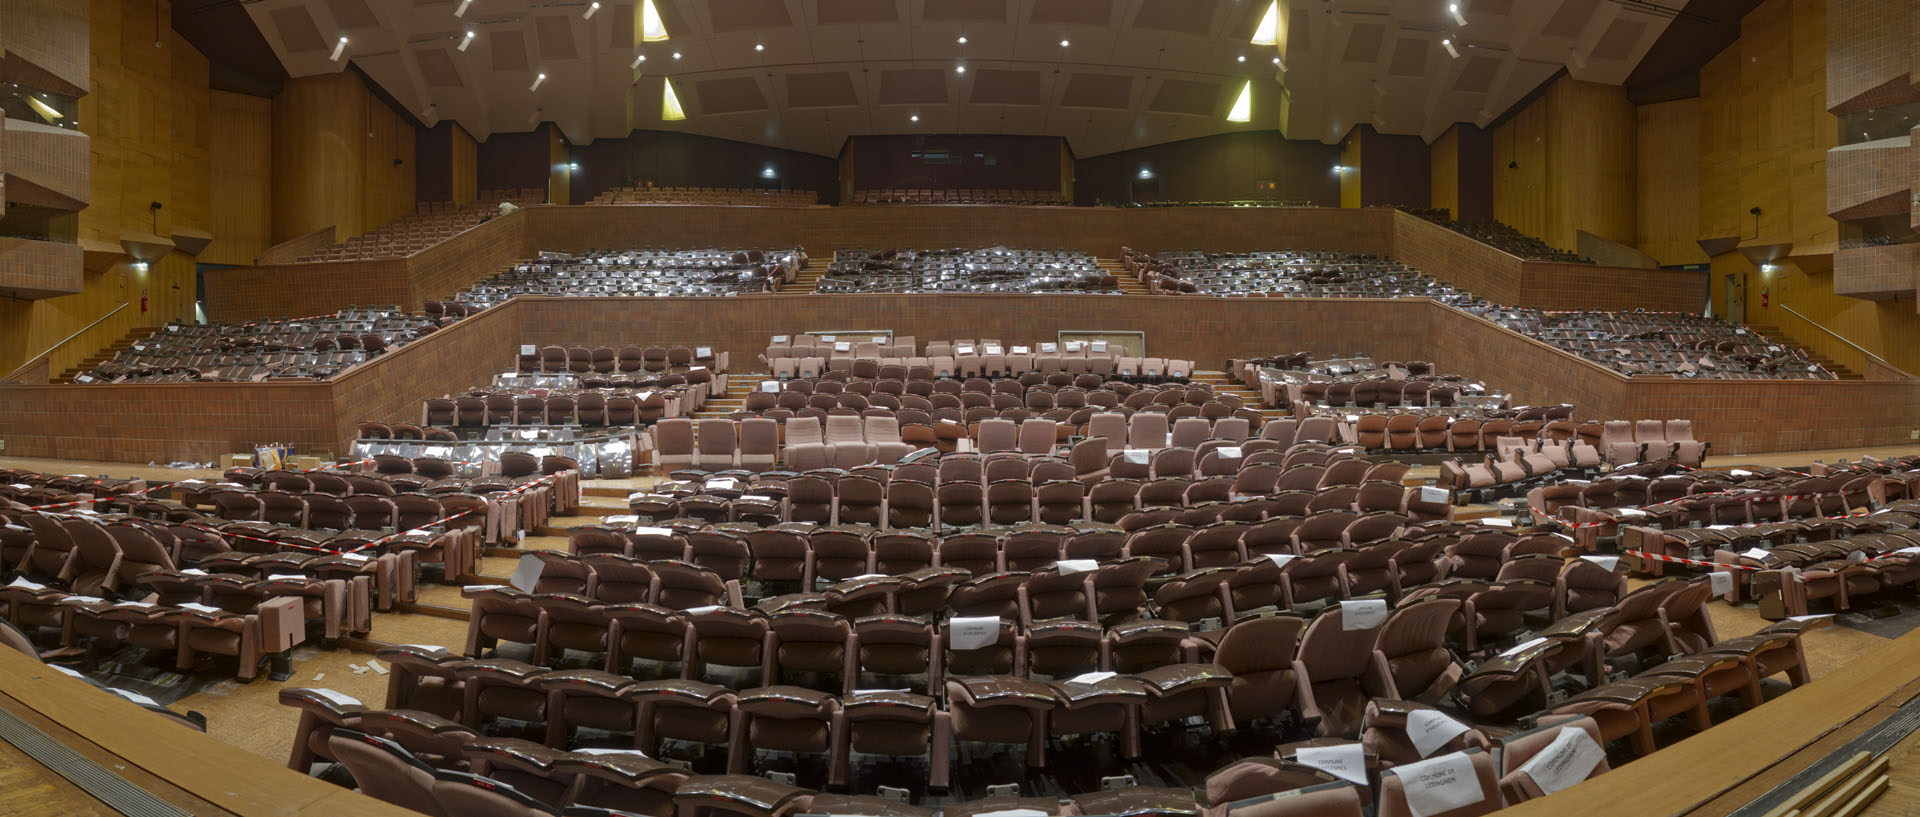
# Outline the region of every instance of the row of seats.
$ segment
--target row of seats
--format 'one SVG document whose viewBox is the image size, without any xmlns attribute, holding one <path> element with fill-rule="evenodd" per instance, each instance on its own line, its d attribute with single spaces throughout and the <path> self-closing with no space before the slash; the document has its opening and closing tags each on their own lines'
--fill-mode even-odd
<svg viewBox="0 0 1920 817">
<path fill-rule="evenodd" d="M 1057 189 L 1008 189 L 959 188 L 953 189 L 918 188 L 862 188 L 854 191 L 852 204 L 980 204 L 1003 205 L 1044 205 L 1065 206 L 1072 203 Z"/>
<path fill-rule="evenodd" d="M 846 371 L 856 378 L 917 382 L 986 377 L 1018 377 L 1032 372 L 1045 376 L 1065 374 L 1071 383 L 1074 375 L 1086 374 L 1123 381 L 1185 381 L 1193 374 L 1193 361 L 1153 357 L 1097 356 L 1085 357 L 989 353 L 980 355 L 917 357 L 773 357 L 767 361 L 774 378 L 782 381 L 820 377 L 831 372 Z"/>
<path fill-rule="evenodd" d="M 202 732 L 206 730 L 207 720 L 204 714 L 191 710 L 183 714 L 174 711 L 139 693 L 102 684 L 74 670 L 58 665 L 48 665 L 57 671 L 97 688 L 113 693 L 134 703 L 149 712 L 164 718 L 171 722 Z M 44 661 L 39 649 L 20 630 L 4 620 L 0 620 L 0 647 L 10 648 L 37 661 Z"/>
<path fill-rule="evenodd" d="M 1453 220 L 1447 210 L 1427 211 L 1403 208 L 1412 213 L 1467 237 L 1525 260 L 1569 263 L 1592 264 L 1593 260 L 1577 253 L 1555 248 L 1538 238 L 1527 235 L 1504 223 L 1497 221 L 1463 221 Z"/>
<path fill-rule="evenodd" d="M 483 309 L 518 295 L 578 296 L 720 296 L 768 292 L 791 280 L 806 263 L 804 251 L 795 248 L 783 250 L 748 250 L 726 249 L 668 250 L 649 249 L 597 250 L 580 253 L 542 252 L 539 257 L 518 264 L 458 293 L 453 300 Z"/>
<path fill-rule="evenodd" d="M 627 344 L 619 346 L 522 346 L 518 361 L 518 371 L 585 374 L 590 373 L 610 374 L 616 371 L 631 374 L 643 371 L 652 373 L 669 372 L 685 373 L 696 367 L 722 373 L 729 371 L 728 354 L 709 345 L 679 345 L 671 346 Z"/>
<path fill-rule="evenodd" d="M 258 382 L 273 378 L 329 379 L 371 358 L 437 330 L 439 323 L 428 317 L 417 316 L 389 307 L 351 309 L 315 318 L 263 320 L 243 325 L 215 324 L 170 324 L 116 353 L 111 360 L 76 375 L 75 383 L 199 382 Z"/>
<path fill-rule="evenodd" d="M 834 259 L 819 280 L 816 293 L 1031 293 L 1117 291 L 1115 277 L 1101 268 L 1092 254 L 1065 250 L 1014 249 L 998 246 L 989 248 L 916 251 L 845 249 L 836 251 Z"/>
<path fill-rule="evenodd" d="M 537 188 L 481 190 L 472 203 L 457 206 L 452 201 L 420 202 L 414 214 L 400 218 L 348 239 L 313 251 L 296 259 L 296 263 L 331 262 L 408 256 L 451 238 L 491 218 L 501 202 L 511 202 L 519 206 L 545 202 L 545 191 Z"/>
<path fill-rule="evenodd" d="M 1149 254 L 1122 247 L 1122 263 L 1151 293 L 1166 295 L 1195 294 L 1212 296 L 1333 297 L 1391 298 L 1402 297 L 1432 297 L 1450 302 L 1467 297 L 1402 263 L 1383 256 L 1332 251 L 1264 251 L 1229 253 L 1174 251 Z"/>
<path fill-rule="evenodd" d="M 1593 737 L 1599 732 L 1590 719 L 1565 720 L 1505 737 L 1498 747 L 1478 745 L 1395 766 L 1364 754 L 1366 770 L 1351 772 L 1345 762 L 1297 752 L 1244 759 L 1209 774 L 1202 789 L 1123 787 L 1064 799 L 1000 795 L 928 809 L 876 796 L 828 794 L 746 774 L 695 775 L 636 751 L 593 749 L 563 752 L 516 738 L 486 738 L 427 712 L 367 709 L 356 700 L 329 690 L 294 689 L 282 693 L 282 703 L 304 709 L 298 740 L 316 747 L 292 759 L 303 773 L 315 758 L 333 761 L 348 769 L 361 793 L 429 815 L 616 817 L 622 815 L 678 813 L 706 817 L 786 817 L 801 814 L 907 817 L 977 817 L 1014 810 L 1031 815 L 1203 815 L 1217 817 L 1253 812 L 1270 817 L 1360 817 L 1377 788 L 1380 817 L 1472 817 L 1558 790 L 1610 770 Z M 950 712 L 896 712 L 904 697 L 894 692 L 839 701 L 828 724 L 843 723 L 830 765 L 843 776 L 852 765 L 850 746 L 893 757 L 926 755 L 944 790 L 954 725 Z M 815 744 L 799 737 L 810 730 L 773 706 L 785 702 L 771 690 L 739 704 L 742 722 L 755 723 L 771 742 Z M 1381 712 L 1368 736 L 1392 734 L 1407 743 L 1407 705 Z M 1064 704 L 1060 714 L 1111 717 L 1113 704 L 1097 696 L 1085 705 Z M 1429 778 L 1452 780 L 1439 795 L 1414 782 Z M 1341 780 L 1321 765 L 1361 778 L 1363 785 Z M 1062 718 L 1063 734 L 1084 732 Z M 1309 753 L 1329 748 L 1302 745 Z"/>
<path fill-rule="evenodd" d="M 777 190 L 719 187 L 683 187 L 646 185 L 610 188 L 587 202 L 592 205 L 680 204 L 714 206 L 808 207 L 818 203 L 818 193 L 811 190 Z"/>
<path fill-rule="evenodd" d="M 1068 358 L 1086 358 L 1115 357 L 1125 351 L 1118 345 L 1099 340 L 1033 341 L 1026 344 L 1004 343 L 998 338 L 970 338 L 927 341 L 923 350 L 913 335 L 808 332 L 796 335 L 773 335 L 767 347 L 762 361 L 783 357 L 870 358 L 896 358 L 949 356 L 960 357 L 985 355 L 1030 354 Z"/>
<path fill-rule="evenodd" d="M 507 426 L 579 426 L 589 428 L 621 428 L 650 426 L 665 418 L 685 417 L 697 412 L 719 389 L 710 375 L 697 371 L 686 376 L 669 375 L 646 387 L 611 388 L 605 391 L 507 390 L 485 390 L 456 397 L 429 398 L 421 403 L 423 438 L 434 430 L 471 431 Z M 387 425 L 393 439 L 411 439 L 396 433 L 410 424 L 361 423 L 362 439 L 382 439 L 377 433 L 380 425 Z"/>
</svg>

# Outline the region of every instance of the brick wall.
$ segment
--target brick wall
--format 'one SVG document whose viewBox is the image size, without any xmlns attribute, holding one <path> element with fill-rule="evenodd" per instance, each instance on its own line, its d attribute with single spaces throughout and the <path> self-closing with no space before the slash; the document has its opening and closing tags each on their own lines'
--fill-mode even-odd
<svg viewBox="0 0 1920 817">
<path fill-rule="evenodd" d="M 1888 140 L 1832 149 L 1827 152 L 1827 213 L 1836 219 L 1853 220 L 1904 213 L 1908 210 L 1907 191 L 1911 188 L 1913 179 L 1913 147 L 1906 141 Z"/>
<path fill-rule="evenodd" d="M 293 318 L 329 314 L 353 305 L 403 305 L 412 297 L 406 259 L 390 258 L 371 260 L 222 268 L 209 268 L 202 273 L 206 291 L 205 308 L 209 321 L 238 323 L 263 318 Z"/>
<path fill-rule="evenodd" d="M 83 252 L 79 245 L 5 237 L 0 237 L 0 292 L 23 298 L 47 298 L 82 292 L 84 283 Z"/>
<path fill-rule="evenodd" d="M 237 453 L 256 443 L 285 442 L 303 451 L 332 450 L 339 442 L 330 385 L 323 383 L 254 383 L 246 384 L 189 384 L 0 386 L 0 434 L 11 456 L 126 462 L 209 461 L 224 453 Z"/>
<path fill-rule="evenodd" d="M 10 189 L 10 200 L 16 203 L 29 203 L 65 210 L 80 210 L 90 201 L 89 166 L 89 136 L 78 131 L 8 118 L 5 122 L 5 173 Z"/>
<path fill-rule="evenodd" d="M 1835 113 L 1863 110 L 1920 99 L 1911 81 L 1914 8 L 1910 0 L 1827 0 L 1827 36 L 1826 109 Z"/>
<path fill-rule="evenodd" d="M 1394 211 L 1392 224 L 1393 256 L 1444 281 L 1498 303 L 1546 309 L 1638 309 L 1697 312 L 1705 307 L 1710 280 L 1706 272 L 1665 270 L 1583 264 L 1526 261 L 1421 218 Z"/>
<path fill-rule="evenodd" d="M 1920 244 L 1897 244 L 1893 245 L 1838 249 L 1833 256 L 1832 285 L 1836 294 L 1865 299 L 1882 300 L 1915 293 L 1915 271 L 1920 268 Z"/>
<path fill-rule="evenodd" d="M 6 56 L 0 64 L 6 80 L 71 96 L 86 95 L 90 89 L 90 33 L 88 4 L 71 0 L 9 0 L 0 6 L 0 45 Z"/>
</svg>

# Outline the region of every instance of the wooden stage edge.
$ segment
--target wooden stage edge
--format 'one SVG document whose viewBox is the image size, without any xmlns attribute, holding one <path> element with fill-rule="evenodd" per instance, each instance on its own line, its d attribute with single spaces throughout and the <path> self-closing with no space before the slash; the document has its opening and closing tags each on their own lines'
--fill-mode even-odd
<svg viewBox="0 0 1920 817">
<path fill-rule="evenodd" d="M 1756 709 L 1559 794 L 1514 806 L 1500 813 L 1517 817 L 1572 814 L 1711 817 L 1723 815 L 1836 749 L 1838 743 L 1876 724 L 1920 691 L 1920 629 Z M 152 715 L 133 704 L 9 650 L 0 651 L 0 707 L 145 789 L 196 814 L 242 817 L 315 817 L 344 814 L 397 817 L 414 814 L 290 770 L 244 750 Z"/>
<path fill-rule="evenodd" d="M 240 817 L 420 817 L 416 812 L 393 806 L 288 769 L 232 745 L 167 720 L 113 694 L 8 649 L 0 648 L 0 706 L 83 756 L 193 814 Z"/>
<path fill-rule="evenodd" d="M 1556 817 L 1566 814 L 1711 817 L 1727 814 L 1837 749 L 1837 745 L 1880 722 L 1920 692 L 1920 630 L 1915 630 L 1811 682 L 1712 728 L 1559 793 L 1502 810 L 1503 817 Z"/>
</svg>

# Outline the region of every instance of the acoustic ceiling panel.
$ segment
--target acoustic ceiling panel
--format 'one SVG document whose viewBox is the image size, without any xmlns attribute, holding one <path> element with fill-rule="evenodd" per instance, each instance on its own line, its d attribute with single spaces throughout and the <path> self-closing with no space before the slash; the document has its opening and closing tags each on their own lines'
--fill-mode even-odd
<svg viewBox="0 0 1920 817">
<path fill-rule="evenodd" d="M 969 100 L 972 104 L 1027 105 L 1037 106 L 1041 103 L 1041 74 L 1037 71 L 1026 71 L 982 69 L 974 72 Z"/>
<path fill-rule="evenodd" d="M 887 105 L 902 104 L 928 104 L 943 103 L 947 101 L 946 71 L 942 69 L 891 69 L 882 71 L 879 98 L 879 104 Z"/>
<path fill-rule="evenodd" d="M 777 27 L 791 27 L 793 23 L 784 0 L 709 0 L 707 7 L 715 33 L 727 33 Z"/>
<path fill-rule="evenodd" d="M 923 15 L 926 21 L 963 21 L 1004 22 L 1007 17 L 1007 0 L 926 0 Z"/>
<path fill-rule="evenodd" d="M 1131 106 L 1134 77 L 1123 75 L 1086 73 L 1076 73 L 1070 76 L 1060 104 L 1065 107 L 1125 110 Z"/>
<path fill-rule="evenodd" d="M 297 52 L 324 49 L 327 45 L 307 8 L 303 6 L 275 8 L 270 15 L 276 29 L 278 30 L 283 47 L 290 52 Z"/>
<path fill-rule="evenodd" d="M 1212 82 L 1169 79 L 1163 80 L 1146 109 L 1152 112 L 1205 116 L 1214 113 L 1220 92 L 1220 84 Z"/>
<path fill-rule="evenodd" d="M 788 108 L 813 108 L 854 106 L 859 104 L 852 76 L 844 71 L 785 75 Z"/>
<path fill-rule="evenodd" d="M 1203 35 L 1209 32 L 1218 7 L 1218 0 L 1145 0 L 1134 18 L 1133 24 L 1135 28 Z"/>
<path fill-rule="evenodd" d="M 769 107 L 757 81 L 751 77 L 732 77 L 697 81 L 696 87 L 701 113 L 713 115 L 765 110 Z"/>
</svg>

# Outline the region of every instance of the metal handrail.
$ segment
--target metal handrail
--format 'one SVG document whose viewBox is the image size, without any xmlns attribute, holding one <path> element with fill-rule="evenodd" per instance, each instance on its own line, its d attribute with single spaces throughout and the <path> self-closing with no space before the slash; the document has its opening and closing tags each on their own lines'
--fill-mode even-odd
<svg viewBox="0 0 1920 817">
<path fill-rule="evenodd" d="M 1800 313 L 1789 306 L 1781 303 L 1780 308 L 1832 337 L 1837 339 L 1887 368 L 1909 377 L 1913 376 L 1883 358 L 1817 322 Z"/>
<path fill-rule="evenodd" d="M 59 341 L 28 360 L 11 372 L 5 378 L 0 378 L 0 382 L 11 382 L 24 371 L 48 357 L 55 351 L 129 306 L 131 302 L 122 302 L 110 311 Z"/>
</svg>

